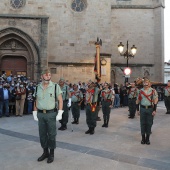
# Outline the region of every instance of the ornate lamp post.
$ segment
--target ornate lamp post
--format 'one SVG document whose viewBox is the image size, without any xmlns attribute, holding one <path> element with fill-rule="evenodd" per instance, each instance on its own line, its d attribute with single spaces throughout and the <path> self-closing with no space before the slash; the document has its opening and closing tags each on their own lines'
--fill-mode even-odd
<svg viewBox="0 0 170 170">
<path fill-rule="evenodd" d="M 121 41 L 120 44 L 118 46 L 118 50 L 121 56 L 125 56 L 123 57 L 128 60 L 127 61 L 126 67 L 128 68 L 129 64 L 129 60 L 130 58 L 134 58 L 135 55 L 137 51 L 137 47 L 136 49 L 135 45 L 132 46 L 130 50 L 129 49 L 129 45 L 127 40 L 127 48 L 125 52 L 123 52 L 124 50 L 124 46 Z M 128 78 L 126 76 L 125 81 L 125 83 L 128 82 Z"/>
</svg>

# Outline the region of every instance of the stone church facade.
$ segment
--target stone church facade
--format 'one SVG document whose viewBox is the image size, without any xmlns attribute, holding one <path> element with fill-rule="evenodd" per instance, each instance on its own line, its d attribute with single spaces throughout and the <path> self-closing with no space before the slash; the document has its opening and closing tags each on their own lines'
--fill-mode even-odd
<svg viewBox="0 0 170 170">
<path fill-rule="evenodd" d="M 129 67 L 133 70 L 129 80 L 133 82 L 134 78 L 148 76 L 151 80 L 163 82 L 164 54 L 164 0 L 76 0 L 1 0 L 0 5 L 0 72 L 16 74 L 24 74 L 30 77 L 34 80 L 39 80 L 40 73 L 43 68 L 49 68 L 52 73 L 52 79 L 57 82 L 60 77 L 63 77 L 71 82 L 86 81 L 90 79 L 94 80 L 94 58 L 96 51 L 95 42 L 98 36 L 102 41 L 102 45 L 100 48 L 100 52 L 102 63 L 102 82 L 106 81 L 112 83 L 124 83 L 124 76 L 123 69 L 127 66 L 125 58 L 119 55 L 117 45 L 121 42 L 126 46 L 127 39 L 130 47 L 134 44 L 137 48 L 137 53 L 134 58 L 129 59 Z"/>
</svg>

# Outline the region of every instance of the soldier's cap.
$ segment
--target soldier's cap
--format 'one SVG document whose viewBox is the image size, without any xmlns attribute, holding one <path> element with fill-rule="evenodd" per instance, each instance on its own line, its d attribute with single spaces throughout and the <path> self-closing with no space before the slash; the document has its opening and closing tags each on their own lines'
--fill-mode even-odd
<svg viewBox="0 0 170 170">
<path fill-rule="evenodd" d="M 46 73 L 51 73 L 49 69 L 44 69 L 41 71 L 41 75 L 48 74 Z"/>
<path fill-rule="evenodd" d="M 59 79 L 59 83 L 60 81 L 65 82 L 65 79 L 63 77 Z"/>
</svg>

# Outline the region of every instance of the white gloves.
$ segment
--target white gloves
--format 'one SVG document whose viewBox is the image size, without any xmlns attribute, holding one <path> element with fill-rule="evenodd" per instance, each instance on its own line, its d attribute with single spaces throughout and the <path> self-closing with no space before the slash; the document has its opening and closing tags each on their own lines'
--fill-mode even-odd
<svg viewBox="0 0 170 170">
<path fill-rule="evenodd" d="M 68 101 L 67 107 L 71 107 L 71 98 L 69 98 L 69 103 Z"/>
<path fill-rule="evenodd" d="M 58 115 L 57 113 L 56 120 L 58 121 L 62 119 L 62 115 L 64 111 L 62 110 L 58 110 Z"/>
<path fill-rule="evenodd" d="M 37 115 L 37 111 L 33 111 L 33 117 L 35 121 L 38 121 Z"/>
</svg>

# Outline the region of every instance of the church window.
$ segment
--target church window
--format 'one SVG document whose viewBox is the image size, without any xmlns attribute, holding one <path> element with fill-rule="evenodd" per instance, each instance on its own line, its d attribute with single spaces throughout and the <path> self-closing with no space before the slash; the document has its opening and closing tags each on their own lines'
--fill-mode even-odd
<svg viewBox="0 0 170 170">
<path fill-rule="evenodd" d="M 17 9 L 22 8 L 25 4 L 25 0 L 10 0 L 10 3 L 13 8 Z"/>
<path fill-rule="evenodd" d="M 73 10 L 77 12 L 81 12 L 86 8 L 86 4 L 84 0 L 73 0 L 71 6 Z"/>
</svg>

